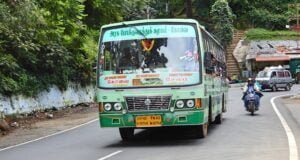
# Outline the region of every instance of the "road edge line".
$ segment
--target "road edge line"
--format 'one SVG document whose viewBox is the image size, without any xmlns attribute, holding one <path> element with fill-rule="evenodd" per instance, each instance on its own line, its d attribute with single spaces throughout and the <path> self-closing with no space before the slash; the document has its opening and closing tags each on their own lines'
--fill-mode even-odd
<svg viewBox="0 0 300 160">
<path fill-rule="evenodd" d="M 100 160 L 104 160 L 118 154 L 124 151 L 120 150 L 119 150 L 117 151 L 112 153 L 104 157 L 97 159 Z"/>
<path fill-rule="evenodd" d="M 87 125 L 96 121 L 98 121 L 98 117 L 97 119 L 94 119 L 85 123 L 78 125 L 68 129 L 64 130 L 48 135 L 32 140 L 28 141 L 18 144 L 11 146 L 1 149 L 0 148 L 0 152 L 10 149 L 25 145 L 26 144 L 27 144 L 41 140 L 57 135 L 70 131 L 83 126 Z"/>
<path fill-rule="evenodd" d="M 291 129 L 286 121 L 282 115 L 279 111 L 277 107 L 274 102 L 275 99 L 280 98 L 285 96 L 289 96 L 293 94 L 288 94 L 290 95 L 286 95 L 276 96 L 271 98 L 271 103 L 273 108 L 279 119 L 280 120 L 283 127 L 286 133 L 288 139 L 289 149 L 289 160 L 298 160 L 298 151 L 296 142 L 295 137 Z"/>
</svg>

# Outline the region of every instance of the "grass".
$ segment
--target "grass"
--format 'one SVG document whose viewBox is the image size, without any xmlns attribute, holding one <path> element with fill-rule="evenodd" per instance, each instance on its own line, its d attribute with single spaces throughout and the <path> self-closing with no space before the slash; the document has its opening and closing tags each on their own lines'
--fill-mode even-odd
<svg viewBox="0 0 300 160">
<path fill-rule="evenodd" d="M 249 40 L 299 40 L 300 38 L 300 32 L 291 31 L 287 30 L 274 31 L 258 28 L 254 28 L 256 29 L 251 29 L 246 32 L 246 39 Z"/>
</svg>

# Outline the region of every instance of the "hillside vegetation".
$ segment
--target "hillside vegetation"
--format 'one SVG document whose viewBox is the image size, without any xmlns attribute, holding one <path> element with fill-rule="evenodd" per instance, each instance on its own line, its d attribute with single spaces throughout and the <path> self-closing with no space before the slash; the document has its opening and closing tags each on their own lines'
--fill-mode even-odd
<svg viewBox="0 0 300 160">
<path fill-rule="evenodd" d="M 291 31 L 285 30 L 275 30 L 275 31 L 259 28 L 255 28 L 257 29 L 251 29 L 246 32 L 246 39 L 249 40 L 299 40 L 300 38 L 300 32 Z"/>
<path fill-rule="evenodd" d="M 82 0 L 0 0 L 0 93 L 5 95 L 20 94 L 24 94 L 28 96 L 33 96 L 40 91 L 48 88 L 52 85 L 56 85 L 62 89 L 65 89 L 68 83 L 72 82 L 84 85 L 92 84 L 95 80 L 95 72 L 93 69 L 96 59 L 97 51 L 97 43 L 100 25 L 127 20 L 145 19 L 148 12 L 150 18 L 192 18 L 196 19 L 210 31 L 216 34 L 225 46 L 230 40 L 230 38 L 225 38 L 232 34 L 233 24 L 238 28 L 260 27 L 274 30 L 283 29 L 287 22 L 290 12 L 287 8 L 287 4 L 293 0 L 184 0 Z M 229 15 L 219 15 L 218 9 L 224 10 Z M 256 30 L 255 33 L 261 33 Z"/>
</svg>

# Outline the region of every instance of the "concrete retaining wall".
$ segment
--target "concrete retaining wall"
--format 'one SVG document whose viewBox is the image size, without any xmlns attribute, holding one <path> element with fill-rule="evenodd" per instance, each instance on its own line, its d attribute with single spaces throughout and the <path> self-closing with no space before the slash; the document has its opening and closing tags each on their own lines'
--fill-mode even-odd
<svg viewBox="0 0 300 160">
<path fill-rule="evenodd" d="M 22 113 L 30 112 L 34 110 L 41 109 L 51 108 L 54 107 L 59 108 L 70 105 L 81 103 L 89 102 L 93 102 L 94 101 L 95 93 L 95 86 L 80 87 L 80 86 L 72 84 L 70 84 L 66 90 L 62 92 L 55 86 L 51 87 L 48 91 L 44 91 L 40 93 L 35 97 L 34 98 L 30 97 L 26 97 L 21 95 L 9 97 L 1 95 L 0 96 L 0 112 L 2 112 L 7 115 L 7 114 Z"/>
</svg>

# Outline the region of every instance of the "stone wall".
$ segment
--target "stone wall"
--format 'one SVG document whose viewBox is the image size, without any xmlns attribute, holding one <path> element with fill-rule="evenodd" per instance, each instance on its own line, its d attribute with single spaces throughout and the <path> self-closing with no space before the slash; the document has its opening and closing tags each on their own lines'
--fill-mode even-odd
<svg viewBox="0 0 300 160">
<path fill-rule="evenodd" d="M 40 92 L 36 97 L 27 97 L 20 95 L 8 97 L 6 96 L 0 95 L 0 112 L 2 112 L 7 115 L 9 114 L 20 113 L 25 113 L 33 111 L 33 110 L 50 108 L 54 107 L 59 108 L 70 105 L 72 105 L 80 103 L 93 102 L 94 100 L 96 87 L 94 86 L 81 87 L 81 86 L 73 84 L 70 84 L 66 90 L 64 91 L 59 90 L 58 87 L 54 86 L 52 87 L 47 91 Z"/>
</svg>

